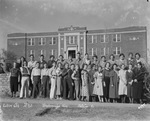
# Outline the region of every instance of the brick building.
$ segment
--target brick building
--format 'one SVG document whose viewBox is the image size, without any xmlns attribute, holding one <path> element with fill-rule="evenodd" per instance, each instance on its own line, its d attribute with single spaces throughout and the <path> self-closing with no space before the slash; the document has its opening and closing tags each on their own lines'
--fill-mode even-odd
<svg viewBox="0 0 150 121">
<path fill-rule="evenodd" d="M 24 56 L 28 59 L 30 54 L 34 54 L 35 55 L 35 59 L 38 60 L 39 55 L 43 54 L 44 55 L 46 60 L 48 60 L 50 55 L 55 55 L 56 59 L 60 54 L 64 56 L 64 58 L 68 58 L 68 55 L 72 55 L 74 59 L 75 58 L 77 52 L 81 52 L 83 56 L 87 51 L 91 57 L 95 54 L 99 57 L 103 55 L 108 56 L 113 53 L 117 58 L 120 53 L 124 53 L 127 56 L 129 52 L 133 52 L 134 53 L 139 52 L 142 56 L 143 58 L 147 59 L 147 31 L 146 27 L 142 26 L 135 26 L 123 28 L 107 29 L 93 30 L 89 30 L 88 31 L 86 27 L 76 27 L 70 26 L 72 27 L 59 28 L 57 32 L 53 32 L 31 33 L 14 33 L 8 34 L 8 38 L 7 45 L 8 50 L 13 51 L 18 57 L 23 56 Z"/>
</svg>

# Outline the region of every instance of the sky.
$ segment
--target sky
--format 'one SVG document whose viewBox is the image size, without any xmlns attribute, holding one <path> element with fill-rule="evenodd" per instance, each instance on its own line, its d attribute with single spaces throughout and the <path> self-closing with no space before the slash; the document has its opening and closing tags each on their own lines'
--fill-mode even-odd
<svg viewBox="0 0 150 121">
<path fill-rule="evenodd" d="M 105 29 L 122 27 L 135 26 L 147 26 L 148 34 L 148 47 L 150 50 L 150 41 L 149 43 L 150 35 L 150 2 L 147 2 L 147 0 L 0 0 L 0 49 L 7 48 L 7 34 L 17 32 L 50 32 L 57 31 L 59 27 L 77 26 L 86 27 L 89 29 Z"/>
</svg>

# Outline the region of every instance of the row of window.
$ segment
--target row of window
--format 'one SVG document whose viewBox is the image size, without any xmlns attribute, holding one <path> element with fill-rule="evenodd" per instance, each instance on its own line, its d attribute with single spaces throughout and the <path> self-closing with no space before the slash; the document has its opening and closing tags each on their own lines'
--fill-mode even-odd
<svg viewBox="0 0 150 121">
<path fill-rule="evenodd" d="M 90 44 L 97 43 L 99 40 L 101 43 L 105 43 L 109 42 L 109 39 L 111 35 L 111 37 L 113 42 L 121 42 L 121 34 L 116 34 L 110 35 L 106 34 L 108 35 L 87 35 L 87 39 L 88 39 Z"/>
<path fill-rule="evenodd" d="M 30 46 L 34 46 L 35 45 L 35 41 L 38 41 L 38 44 L 41 45 L 46 45 L 46 41 L 48 41 L 50 45 L 55 45 L 57 40 L 57 37 L 48 37 L 44 38 L 29 38 L 27 41 L 27 45 Z"/>
<path fill-rule="evenodd" d="M 100 54 L 103 55 L 109 55 L 110 53 L 110 52 L 109 48 L 103 47 L 105 48 L 100 48 Z M 88 52 L 90 56 L 97 55 L 98 53 L 98 49 L 96 48 L 89 48 L 89 52 Z M 116 47 L 114 48 L 113 49 L 113 54 L 115 55 L 119 55 L 121 52 L 121 47 Z"/>
<path fill-rule="evenodd" d="M 48 51 L 48 54 L 51 55 L 57 55 L 57 50 L 56 49 L 52 49 Z M 46 52 L 47 54 L 46 50 L 41 50 L 37 53 L 40 55 L 42 55 L 46 56 Z M 29 55 L 33 54 L 35 57 L 35 52 L 37 51 L 34 50 L 30 50 L 28 51 L 28 55 Z"/>
</svg>

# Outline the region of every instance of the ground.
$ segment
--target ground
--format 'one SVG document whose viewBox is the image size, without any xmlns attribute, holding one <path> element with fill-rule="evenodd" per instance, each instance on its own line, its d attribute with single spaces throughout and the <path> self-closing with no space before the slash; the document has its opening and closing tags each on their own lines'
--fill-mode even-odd
<svg viewBox="0 0 150 121">
<path fill-rule="evenodd" d="M 17 99 L 19 98 L 14 99 L 7 97 L 3 98 L 1 98 L 1 104 L 2 116 L 0 121 L 51 121 L 91 121 L 112 120 L 124 120 L 129 121 L 134 120 L 132 121 L 142 120 L 149 121 L 150 119 L 150 105 L 148 104 L 139 109 L 140 104 L 129 104 L 113 103 L 109 103 L 89 102 L 73 101 L 59 100 L 39 99 Z"/>
</svg>

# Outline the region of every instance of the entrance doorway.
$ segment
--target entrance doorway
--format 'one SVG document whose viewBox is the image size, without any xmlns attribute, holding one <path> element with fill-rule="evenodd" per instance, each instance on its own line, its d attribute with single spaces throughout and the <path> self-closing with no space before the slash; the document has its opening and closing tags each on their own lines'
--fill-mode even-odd
<svg viewBox="0 0 150 121">
<path fill-rule="evenodd" d="M 76 50 L 68 50 L 68 57 L 71 56 L 73 57 L 71 58 L 76 58 Z"/>
</svg>

